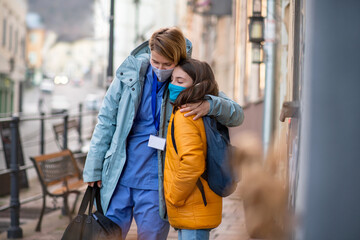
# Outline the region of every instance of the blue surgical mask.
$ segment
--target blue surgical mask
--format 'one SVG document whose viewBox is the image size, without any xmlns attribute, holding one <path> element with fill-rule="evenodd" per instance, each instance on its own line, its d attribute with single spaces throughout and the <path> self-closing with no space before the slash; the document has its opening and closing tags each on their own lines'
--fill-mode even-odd
<svg viewBox="0 0 360 240">
<path fill-rule="evenodd" d="M 169 97 L 171 101 L 171 102 L 175 102 L 176 99 L 180 93 L 181 92 L 186 89 L 186 87 L 178 86 L 170 83 L 168 87 L 170 95 Z"/>
<path fill-rule="evenodd" d="M 160 82 L 164 82 L 168 79 L 169 79 L 172 74 L 172 73 L 174 69 L 174 68 L 166 70 L 164 70 L 158 69 L 153 66 L 152 67 L 152 68 L 157 77 L 158 81 Z"/>
</svg>

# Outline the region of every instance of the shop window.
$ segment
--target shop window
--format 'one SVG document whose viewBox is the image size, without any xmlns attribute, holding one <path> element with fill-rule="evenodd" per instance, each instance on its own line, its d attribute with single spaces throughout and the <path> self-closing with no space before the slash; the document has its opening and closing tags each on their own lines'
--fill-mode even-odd
<svg viewBox="0 0 360 240">
<path fill-rule="evenodd" d="M 0 75 L 0 116 L 7 116 L 6 114 L 10 113 L 12 111 L 12 107 L 13 101 L 12 103 L 13 91 L 13 85 L 12 81 L 8 79 L 2 75 Z"/>
</svg>

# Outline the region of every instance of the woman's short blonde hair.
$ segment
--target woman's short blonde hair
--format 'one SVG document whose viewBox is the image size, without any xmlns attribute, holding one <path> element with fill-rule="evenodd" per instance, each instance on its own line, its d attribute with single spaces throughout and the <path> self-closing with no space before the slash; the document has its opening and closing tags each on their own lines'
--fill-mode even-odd
<svg viewBox="0 0 360 240">
<path fill-rule="evenodd" d="M 186 43 L 185 38 L 181 30 L 175 27 L 169 28 L 162 28 L 154 32 L 151 37 L 149 41 L 149 46 L 151 51 L 154 51 L 170 60 L 176 64 L 181 60 L 186 59 Z"/>
</svg>

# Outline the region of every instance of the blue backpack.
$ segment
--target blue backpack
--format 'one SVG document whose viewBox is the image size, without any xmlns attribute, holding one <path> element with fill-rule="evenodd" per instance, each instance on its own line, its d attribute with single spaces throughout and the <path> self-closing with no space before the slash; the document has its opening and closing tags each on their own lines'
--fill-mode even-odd
<svg viewBox="0 0 360 240">
<path fill-rule="evenodd" d="M 219 123 L 214 119 L 210 117 L 202 117 L 206 133 L 207 145 L 207 150 L 206 167 L 204 173 L 200 176 L 207 181 L 211 190 L 221 197 L 225 197 L 234 192 L 237 186 L 238 178 L 231 164 L 232 152 L 234 151 L 234 147 L 230 143 L 229 132 L 227 127 Z M 205 207 L 207 204 L 206 198 L 202 182 L 198 178 L 197 186 L 201 192 Z M 176 153 L 177 153 L 177 149 L 174 134 L 174 120 L 173 118 L 171 129 L 172 142 Z"/>
</svg>

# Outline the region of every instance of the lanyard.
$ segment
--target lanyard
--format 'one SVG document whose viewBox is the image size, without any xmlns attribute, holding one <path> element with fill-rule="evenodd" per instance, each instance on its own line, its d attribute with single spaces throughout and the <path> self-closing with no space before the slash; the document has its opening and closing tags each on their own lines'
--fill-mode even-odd
<svg viewBox="0 0 360 240">
<path fill-rule="evenodd" d="M 152 109 L 152 113 L 154 121 L 155 129 L 156 127 L 157 132 L 159 132 L 160 116 L 160 112 L 156 117 L 156 108 L 157 100 L 156 96 L 157 92 L 157 85 L 158 83 L 157 78 L 155 73 L 153 71 L 153 76 L 152 93 L 152 103 L 151 101 Z"/>
</svg>

